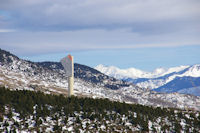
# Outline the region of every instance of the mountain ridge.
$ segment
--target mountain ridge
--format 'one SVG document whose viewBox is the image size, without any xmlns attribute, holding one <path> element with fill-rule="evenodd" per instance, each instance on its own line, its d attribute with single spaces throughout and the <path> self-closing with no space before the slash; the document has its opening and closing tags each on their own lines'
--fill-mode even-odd
<svg viewBox="0 0 200 133">
<path fill-rule="evenodd" d="M 112 75 L 113 73 L 111 72 L 114 72 L 118 74 L 124 78 L 128 77 L 129 78 L 135 79 L 142 78 L 157 78 L 174 72 L 178 72 L 195 65 L 188 66 L 190 65 L 184 65 L 186 66 L 182 65 L 177 67 L 165 68 L 161 67 L 157 68 L 150 72 L 141 70 L 139 69 L 137 69 L 133 67 L 125 69 L 121 69 L 115 66 L 105 66 L 101 64 L 94 67 L 94 68 L 108 75 Z M 115 77 L 119 79 L 119 77 L 113 76 L 114 77 Z M 197 65 L 199 64 L 194 64 Z M 132 78 L 131 76 L 132 74 Z"/>
<path fill-rule="evenodd" d="M 107 98 L 113 101 L 117 101 L 129 103 L 133 104 L 139 104 L 158 107 L 168 107 L 179 108 L 183 109 L 188 108 L 196 110 L 200 110 L 200 97 L 189 95 L 174 93 L 167 94 L 165 93 L 158 93 L 154 91 L 150 91 L 149 89 L 139 87 L 129 82 L 124 81 L 113 78 L 106 75 L 94 69 L 84 65 L 75 64 L 75 77 L 74 88 L 75 96 L 85 97 L 100 98 Z M 1 54 L 3 59 L 2 63 L 0 65 L 0 85 L 12 89 L 39 91 L 49 94 L 60 94 L 67 95 L 67 87 L 68 85 L 67 78 L 61 65 L 57 62 L 33 62 L 20 59 L 14 56 L 10 55 Z M 7 59 L 11 60 L 8 63 Z"/>
<path fill-rule="evenodd" d="M 174 88 L 180 87 L 177 85 L 180 85 L 178 80 L 174 80 L 178 77 L 180 77 L 179 79 L 186 77 L 194 77 L 193 79 L 194 83 L 200 85 L 196 82 L 199 82 L 199 80 L 194 80 L 197 79 L 200 77 L 200 65 L 198 64 L 194 64 L 196 65 L 186 66 L 182 66 L 169 68 L 165 70 L 161 68 L 157 69 L 156 69 L 152 72 L 144 72 L 140 70 L 139 69 L 139 74 L 137 73 L 137 69 L 132 68 L 126 69 L 120 69 L 114 66 L 108 67 L 101 65 L 99 65 L 96 67 L 95 68 L 103 73 L 108 74 L 106 75 L 112 76 L 116 78 L 131 82 L 139 86 L 139 87 L 148 88 L 154 90 L 159 90 L 159 88 L 163 88 L 162 91 L 163 92 L 177 92 L 180 90 L 176 89 L 173 90 L 173 87 L 171 86 L 166 87 L 167 84 L 170 84 L 170 82 L 173 82 L 175 87 Z M 191 84 L 188 88 L 197 87 L 199 87 Z M 200 96 L 200 93 L 193 93 L 193 95 L 195 95 Z M 133 71 L 128 71 L 132 69 L 132 70 L 136 70 L 136 73 L 133 74 Z M 181 93 L 185 93 L 189 91 L 180 91 Z M 134 76 L 134 74 L 137 75 L 139 76 Z M 116 73 L 111 73 L 114 71 Z M 180 88 L 185 89 L 187 88 L 182 88 L 182 87 Z M 177 81 L 177 83 L 174 82 Z"/>
<path fill-rule="evenodd" d="M 128 86 L 132 84 L 132 85 L 134 84 L 130 83 L 116 79 L 112 77 L 107 76 L 100 72 L 95 69 L 89 67 L 81 64 L 75 63 L 74 66 L 74 74 L 75 78 L 79 78 L 83 80 L 89 81 L 93 80 L 93 82 L 100 84 L 104 83 L 102 82 L 106 82 L 109 84 L 105 85 L 109 88 L 114 89 L 119 89 L 121 85 L 122 86 Z M 62 74 L 64 74 L 63 67 L 60 62 L 52 62 L 48 61 L 44 62 L 33 62 L 26 60 L 19 59 L 18 57 L 4 50 L 0 49 L 0 57 L 1 65 L 8 65 L 12 63 L 14 61 L 21 61 L 21 63 L 26 63 L 24 64 L 30 63 L 30 66 L 36 68 L 38 67 L 40 70 L 40 68 L 44 68 L 45 70 L 49 71 L 53 70 L 54 72 L 58 72 L 62 71 Z M 88 78 L 85 76 L 83 77 L 82 75 L 86 75 L 87 73 Z M 103 81 L 105 80 L 110 80 L 108 81 Z M 20 66 L 20 62 L 19 63 Z M 84 72 L 83 70 L 84 68 Z"/>
</svg>

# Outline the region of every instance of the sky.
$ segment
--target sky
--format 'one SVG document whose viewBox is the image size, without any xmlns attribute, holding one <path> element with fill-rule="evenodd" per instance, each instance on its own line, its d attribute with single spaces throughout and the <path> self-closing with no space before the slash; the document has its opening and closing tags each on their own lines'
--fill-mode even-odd
<svg viewBox="0 0 200 133">
<path fill-rule="evenodd" d="M 60 59 L 68 54 L 74 55 L 75 62 L 87 65 L 93 67 L 99 64 L 116 66 L 120 68 L 128 68 L 133 67 L 147 71 L 151 71 L 158 67 L 165 67 L 165 68 L 182 65 L 200 64 L 200 58 L 200 1 L 198 0 L 55 0 L 0 0 L 0 48 L 11 52 L 24 59 L 35 61 L 60 61 Z"/>
</svg>

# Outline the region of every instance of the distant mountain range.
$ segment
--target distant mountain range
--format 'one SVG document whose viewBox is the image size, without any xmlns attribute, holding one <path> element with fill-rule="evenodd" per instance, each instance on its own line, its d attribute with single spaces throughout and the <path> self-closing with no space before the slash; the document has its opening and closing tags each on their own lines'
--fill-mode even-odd
<svg viewBox="0 0 200 133">
<path fill-rule="evenodd" d="M 168 92 L 166 93 L 176 92 L 195 95 L 200 97 L 200 64 L 195 64 L 197 65 L 185 66 L 173 67 L 168 69 L 160 68 L 155 69 L 153 72 L 147 72 L 137 69 L 133 68 L 125 69 L 120 69 L 116 67 L 112 66 L 106 67 L 108 66 L 100 65 L 99 65 L 94 68 L 105 74 L 122 80 L 131 82 L 139 86 L 139 87 L 148 88 L 152 90 L 154 90 L 158 92 Z"/>
<path fill-rule="evenodd" d="M 196 96 L 176 93 L 163 93 L 152 91 L 143 87 L 139 87 L 131 82 L 123 80 L 108 76 L 93 68 L 83 65 L 76 63 L 74 73 L 75 77 L 74 90 L 75 96 L 82 97 L 103 98 L 107 98 L 113 101 L 116 101 L 152 106 L 180 108 L 182 109 L 189 108 L 196 110 L 200 110 L 200 97 Z M 9 52 L 4 50 L 0 50 L 0 86 L 4 86 L 12 90 L 24 90 L 41 91 L 48 94 L 60 94 L 67 95 L 67 88 L 68 84 L 67 79 L 62 66 L 60 62 L 33 62 L 21 59 Z"/>
</svg>

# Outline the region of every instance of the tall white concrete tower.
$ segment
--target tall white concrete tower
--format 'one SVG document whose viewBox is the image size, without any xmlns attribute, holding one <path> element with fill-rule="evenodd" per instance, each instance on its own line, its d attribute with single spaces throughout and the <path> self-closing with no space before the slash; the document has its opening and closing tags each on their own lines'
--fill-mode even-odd
<svg viewBox="0 0 200 133">
<path fill-rule="evenodd" d="M 61 63 L 63 66 L 66 74 L 68 78 L 68 96 L 70 96 L 74 95 L 73 87 L 74 83 L 74 65 L 73 56 L 69 55 L 61 59 Z"/>
</svg>

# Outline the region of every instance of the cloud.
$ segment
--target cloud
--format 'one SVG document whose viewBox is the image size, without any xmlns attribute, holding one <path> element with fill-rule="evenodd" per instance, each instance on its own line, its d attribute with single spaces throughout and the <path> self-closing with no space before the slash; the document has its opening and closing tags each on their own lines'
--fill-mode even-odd
<svg viewBox="0 0 200 133">
<path fill-rule="evenodd" d="M 161 47 L 187 45 L 200 45 L 200 0 L 168 0 L 164 1 L 160 0 L 98 0 L 58 0 L 54 1 L 50 0 L 1 0 L 0 9 L 0 47 L 13 51 L 17 51 L 18 54 L 34 54 L 52 52 L 59 52 L 65 50 L 77 50 L 100 49 L 114 49 L 127 48 L 150 47 Z M 7 32 L 9 31 L 16 31 L 14 32 Z"/>
<path fill-rule="evenodd" d="M 108 0 L 110 1 L 104 0 L 64 0 L 66 1 L 60 0 L 55 1 L 49 0 L 20 0 L 16 1 L 12 0 L 4 0 L 1 2 L 0 9 L 10 12 L 10 16 L 14 19 L 13 24 L 20 27 L 20 28 L 36 30 L 68 30 L 86 28 L 105 28 L 109 29 L 121 27 L 131 27 L 134 29 L 145 24 L 149 26 L 154 25 L 154 23 L 161 23 L 165 24 L 169 22 L 173 22 L 177 24 L 176 25 L 184 23 L 189 20 L 194 21 L 194 19 L 200 19 L 200 2 L 197 0 L 169 0 L 165 1 L 155 0 Z"/>
<path fill-rule="evenodd" d="M 155 47 L 171 47 L 185 45 L 199 45 L 200 40 L 199 35 L 188 33 L 182 32 L 170 34 L 145 35 L 141 35 L 136 32 L 132 32 L 132 30 L 128 29 L 107 30 L 101 29 L 88 29 L 86 30 L 65 31 L 61 32 L 51 32 L 47 31 L 39 32 L 20 32 L 0 33 L 1 39 L 0 37 L 1 47 L 2 48 L 8 49 L 19 55 L 30 55 L 39 54 L 56 53 L 68 51 L 87 50 L 102 49 L 100 50 L 109 49 L 128 49 L 132 48 Z"/>
<path fill-rule="evenodd" d="M 15 30 L 11 29 L 0 29 L 0 32 L 3 32 L 1 33 L 6 32 L 15 32 Z"/>
</svg>

